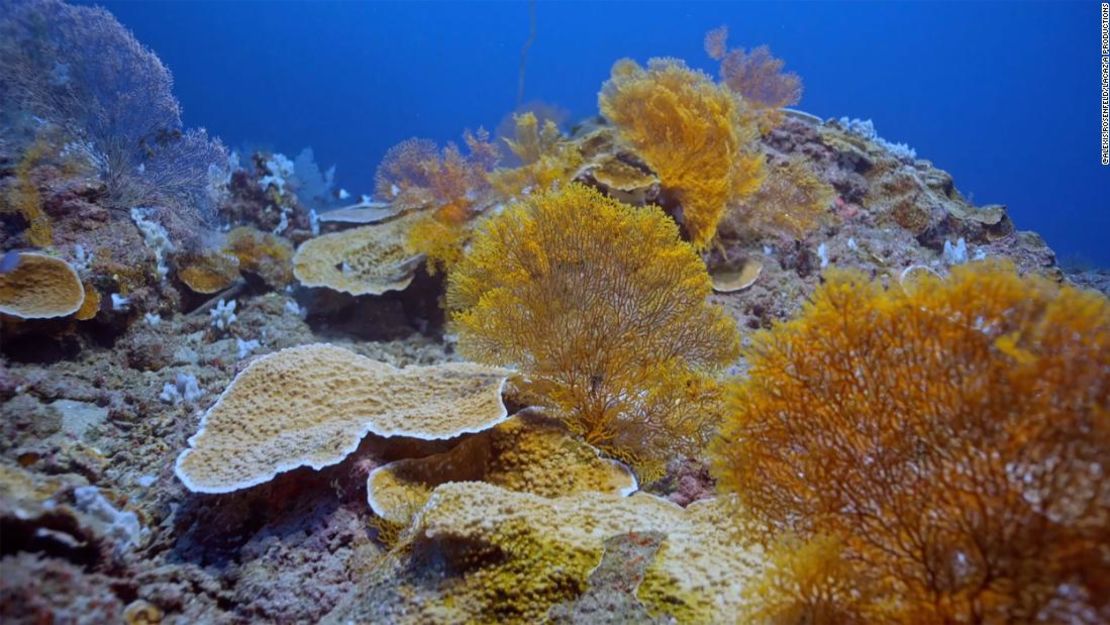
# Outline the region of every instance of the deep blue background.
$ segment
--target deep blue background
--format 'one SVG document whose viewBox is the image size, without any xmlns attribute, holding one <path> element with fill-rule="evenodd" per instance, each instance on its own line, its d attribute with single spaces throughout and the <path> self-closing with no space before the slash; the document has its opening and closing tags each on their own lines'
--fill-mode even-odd
<svg viewBox="0 0 1110 625">
<path fill-rule="evenodd" d="M 539 2 L 538 36 L 528 58 L 526 96 L 568 108 L 575 119 L 596 112 L 596 94 L 615 59 L 674 55 L 715 74 L 717 66 L 702 52 L 702 35 L 713 26 L 729 24 L 732 46 L 767 45 L 805 80 L 802 108 L 819 116 L 872 118 L 884 139 L 907 143 L 954 176 L 958 187 L 977 203 L 1005 203 L 1019 228 L 1039 231 L 1063 258 L 1110 266 L 1110 169 L 1099 166 L 1099 3 L 803 3 L 799 4 Z M 456 141 L 464 127 L 494 127 L 515 106 L 520 48 L 528 35 L 528 6 L 526 2 L 448 3 L 148 3 L 102 2 L 172 69 L 187 124 L 205 126 L 232 146 L 266 146 L 293 155 L 310 144 L 322 166 L 338 164 L 337 182 L 356 194 L 371 191 L 374 168 L 387 147 L 409 136 Z"/>
</svg>

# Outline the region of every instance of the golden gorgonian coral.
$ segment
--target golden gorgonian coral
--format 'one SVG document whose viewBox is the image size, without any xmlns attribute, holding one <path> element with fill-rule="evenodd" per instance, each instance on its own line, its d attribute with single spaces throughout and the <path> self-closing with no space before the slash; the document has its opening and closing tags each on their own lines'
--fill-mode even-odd
<svg viewBox="0 0 1110 625">
<path fill-rule="evenodd" d="M 466 255 L 449 277 L 447 299 L 459 337 L 459 351 L 474 360 L 517 368 L 525 397 L 546 407 L 589 442 L 627 460 L 649 478 L 657 475 L 670 454 L 697 452 L 716 423 L 718 391 L 713 374 L 738 356 L 738 338 L 733 321 L 719 308 L 706 303 L 712 288 L 704 265 L 692 246 L 679 240 L 677 226 L 657 207 L 633 208 L 573 182 L 558 191 L 533 196 L 483 223 Z"/>
<path fill-rule="evenodd" d="M 825 574 L 839 577 L 812 583 L 782 576 L 810 575 L 815 569 L 799 560 L 773 570 L 766 613 L 787 614 L 793 610 L 780 591 L 785 588 L 837 588 L 838 607 L 800 594 L 794 598 L 813 623 L 819 612 L 863 614 L 862 622 L 907 623 L 1013 623 L 1106 621 L 1110 572 L 1110 480 L 1104 478 L 1110 449 L 1110 308 L 1106 297 L 1034 277 L 1019 277 L 1008 264 L 978 263 L 956 268 L 947 280 L 928 275 L 904 287 L 884 288 L 858 274 L 832 273 L 800 317 L 757 336 L 749 354 L 750 377 L 732 390 L 722 435 L 714 445 L 715 471 L 722 489 L 736 493 L 770 543 L 790 534 L 802 540 L 838 541 L 836 558 L 815 547 Z"/>
<path fill-rule="evenodd" d="M 743 199 L 757 189 L 762 181 L 763 156 L 754 146 L 759 134 L 757 125 L 745 111 L 743 102 L 725 87 L 714 83 L 706 74 L 689 68 L 679 59 L 651 59 L 646 69 L 627 58 L 614 64 L 610 80 L 605 83 L 599 95 L 600 112 L 619 129 L 622 139 L 628 142 L 659 177 L 663 187 L 682 206 L 682 222 L 689 237 L 696 247 L 703 248 L 711 241 L 727 204 Z"/>
<path fill-rule="evenodd" d="M 547 190 L 555 185 L 569 181 L 583 162 L 583 158 L 577 147 L 564 137 L 553 120 L 547 118 L 541 126 L 534 112 L 513 115 L 514 127 L 514 138 L 503 137 L 508 149 L 519 162 L 517 166 L 497 169 L 489 175 L 491 185 L 504 199 L 512 199 L 531 192 Z"/>
</svg>

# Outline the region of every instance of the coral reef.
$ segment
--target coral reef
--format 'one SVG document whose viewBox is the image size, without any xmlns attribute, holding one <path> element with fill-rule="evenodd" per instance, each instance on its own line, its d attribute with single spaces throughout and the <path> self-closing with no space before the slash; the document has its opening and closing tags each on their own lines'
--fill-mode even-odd
<svg viewBox="0 0 1110 625">
<path fill-rule="evenodd" d="M 973 205 L 948 174 L 858 119 L 823 120 L 791 108 L 801 83 L 764 49 L 730 50 L 724 28 L 706 35 L 707 52 L 722 63 L 720 83 L 672 59 L 618 62 L 598 98 L 602 115 L 571 124 L 551 107 L 532 105 L 506 117 L 493 142 L 481 129 L 445 146 L 412 139 L 392 149 L 379 166 L 373 198 L 334 190 L 334 170 L 269 150 L 227 155 L 217 140 L 183 126 L 166 67 L 102 9 L 45 0 L 11 0 L 0 13 L 0 615 L 4 623 L 597 622 L 601 623 L 838 622 L 1107 622 L 1106 449 L 1106 272 L 1064 270 L 1039 235 L 1018 231 L 1001 204 Z M 514 370 L 458 362 L 461 354 Z M 704 450 L 724 417 L 726 437 Z"/>
<path fill-rule="evenodd" d="M 946 281 L 925 272 L 886 289 L 855 273 L 832 273 L 799 318 L 756 337 L 749 354 L 750 377 L 732 389 L 726 422 L 715 448 L 717 476 L 725 490 L 735 492 L 767 538 L 789 531 L 804 540 L 838 540 L 837 556 L 815 544 L 811 558 L 845 560 L 835 566 L 819 565 L 828 583 L 859 590 L 826 594 L 829 600 L 873 598 L 862 605 L 809 606 L 810 614 L 827 614 L 829 609 L 857 610 L 859 619 L 904 622 L 962 621 L 980 617 L 987 622 L 1033 622 L 1051 615 L 1096 613 L 1107 608 L 1095 580 L 1108 564 L 1098 545 L 1105 542 L 1110 493 L 1096 466 L 1110 451 L 1106 414 L 1110 391 L 1110 303 L 1104 297 L 1034 277 L 1020 277 L 1003 263 L 975 263 L 954 268 Z M 818 564 L 793 562 L 770 575 L 791 574 L 803 586 Z"/>
<path fill-rule="evenodd" d="M 676 226 L 656 207 L 634 208 L 617 202 L 581 185 L 571 184 L 556 192 L 532 196 L 484 223 L 464 260 L 449 277 L 448 301 L 459 336 L 459 352 L 478 361 L 520 368 L 523 394 L 549 409 L 588 441 L 626 460 L 648 476 L 656 476 L 664 458 L 675 451 L 696 452 L 714 425 L 715 383 L 711 375 L 737 357 L 738 344 L 733 322 L 704 301 L 712 288 L 703 264 L 690 245 L 679 240 Z"/>
</svg>

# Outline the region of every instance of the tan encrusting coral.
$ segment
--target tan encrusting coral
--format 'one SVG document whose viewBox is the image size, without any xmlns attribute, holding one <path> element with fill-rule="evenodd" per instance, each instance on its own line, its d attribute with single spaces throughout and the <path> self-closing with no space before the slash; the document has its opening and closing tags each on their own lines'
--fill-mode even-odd
<svg viewBox="0 0 1110 625">
<path fill-rule="evenodd" d="M 304 465 L 317 469 L 341 462 L 367 433 L 425 439 L 443 439 L 487 429 L 507 418 L 507 411 L 501 401 L 501 389 L 509 371 L 467 363 L 455 363 L 399 369 L 328 344 L 315 344 L 286 349 L 257 359 L 238 376 L 203 417 L 199 429 L 176 462 L 176 474 L 192 492 L 230 492 L 269 481 L 278 474 Z"/>
<path fill-rule="evenodd" d="M 237 257 L 215 251 L 208 251 L 188 259 L 178 273 L 179 279 L 191 290 L 197 293 L 204 294 L 216 293 L 225 289 L 235 282 L 239 277 L 239 267 L 240 263 Z"/>
<path fill-rule="evenodd" d="M 541 623 L 550 607 L 581 595 L 604 553 L 606 539 L 618 534 L 660 532 L 666 536 L 635 595 L 652 614 L 673 618 L 676 623 L 722 623 L 739 611 L 743 587 L 760 570 L 762 557 L 731 542 L 731 508 L 717 499 L 700 501 L 685 509 L 652 495 L 638 493 L 629 497 L 597 492 L 581 492 L 552 499 L 480 482 L 454 482 L 438 486 L 416 518 L 412 542 L 406 548 L 414 558 L 434 555 L 444 559 L 442 569 L 416 581 L 407 576 L 402 558 L 390 558 L 350 603 L 332 615 L 335 622 L 456 623 L 468 622 Z M 450 602 L 431 599 L 450 591 Z"/>
<path fill-rule="evenodd" d="M 67 261 L 40 253 L 20 253 L 18 265 L 8 273 L 0 273 L 0 313 L 26 319 L 50 318 L 68 316 L 78 311 L 85 300 L 85 291 L 76 271 Z"/>
<path fill-rule="evenodd" d="M 373 512 L 388 521 L 408 523 L 410 513 L 422 505 L 436 486 L 451 481 L 482 481 L 513 490 L 551 497 L 584 491 L 593 491 L 629 494 L 636 489 L 637 483 L 630 471 L 621 464 L 602 458 L 595 449 L 577 439 L 559 422 L 532 412 L 522 412 L 492 429 L 469 438 L 447 452 L 426 457 L 399 460 L 380 467 L 372 472 L 367 481 L 367 497 Z"/>
</svg>

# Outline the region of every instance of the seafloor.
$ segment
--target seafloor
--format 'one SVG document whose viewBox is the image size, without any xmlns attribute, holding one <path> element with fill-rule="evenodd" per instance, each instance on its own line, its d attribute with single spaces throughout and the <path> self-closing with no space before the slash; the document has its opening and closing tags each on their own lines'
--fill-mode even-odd
<svg viewBox="0 0 1110 625">
<path fill-rule="evenodd" d="M 14 131 L 0 138 L 0 192 L 10 204 L 0 214 L 0 250 L 62 258 L 76 272 L 86 296 L 79 311 L 47 319 L 33 312 L 0 315 L 0 615 L 5 624 L 92 623 L 505 622 L 530 619 L 549 597 L 570 597 L 545 608 L 544 618 L 557 622 L 659 623 L 705 621 L 713 609 L 673 588 L 651 586 L 650 602 L 636 588 L 657 578 L 677 550 L 696 562 L 722 547 L 709 539 L 714 486 L 705 457 L 671 458 L 662 477 L 643 487 L 659 499 L 637 495 L 600 513 L 601 499 L 573 511 L 531 500 L 523 504 L 479 484 L 478 497 L 440 486 L 436 509 L 401 523 L 374 513 L 367 502 L 367 475 L 387 462 L 458 450 L 464 464 L 468 445 L 492 449 L 519 434 L 512 427 L 556 428 L 528 415 L 489 430 L 427 442 L 367 433 L 355 451 L 317 471 L 303 466 L 222 494 L 190 492 L 174 468 L 206 412 L 240 373 L 262 356 L 296 346 L 327 343 L 397 368 L 460 361 L 443 312 L 444 272 L 398 261 L 380 242 L 343 250 L 316 274 L 291 252 L 307 242 L 365 225 L 329 219 L 284 188 L 285 159 L 266 153 L 241 156 L 215 206 L 212 233 L 198 237 L 189 215 L 158 223 L 160 214 L 123 206 L 98 168 L 69 166 L 53 157 L 27 155 L 36 143 Z M 831 192 L 818 225 L 802 236 L 725 232 L 704 256 L 719 288 L 710 298 L 733 318 L 746 344 L 752 333 L 798 314 L 828 268 L 856 269 L 889 285 L 905 280 L 907 270 L 939 274 L 979 258 L 1009 259 L 1019 271 L 1110 293 L 1110 273 L 1065 273 L 1042 238 L 1012 222 L 1003 205 L 973 206 L 945 171 L 884 141 L 859 122 L 823 120 L 789 109 L 756 142 L 769 164 L 802 161 Z M 540 536 L 566 534 L 553 549 L 585 554 L 584 574 L 521 557 L 538 534 L 521 529 L 516 552 L 499 544 L 474 547 L 483 519 L 516 514 L 513 523 L 536 523 Z M 596 157 L 567 176 L 630 201 L 667 203 L 667 194 L 647 166 L 620 143 L 603 147 L 638 172 L 635 184 L 605 178 Z M 326 392 L 342 394 L 345 385 L 374 396 L 375 372 L 331 371 Z M 561 140 L 577 147 L 614 134 L 604 118 L 573 125 Z M 294 371 L 285 383 L 254 390 L 260 403 L 294 401 L 303 394 Z M 379 196 L 353 210 L 364 222 L 375 210 L 386 226 L 407 208 Z M 443 512 L 459 500 L 497 502 L 497 509 L 473 511 L 469 526 Z M 49 309 L 65 296 L 48 291 L 37 305 Z M 608 524 L 617 529 L 599 538 L 585 535 Z M 742 358 L 728 372 L 742 377 L 748 368 Z M 239 241 L 216 254 L 214 241 Z M 547 511 L 534 518 L 523 513 L 530 505 Z M 520 490 L 545 493 L 544 486 L 523 484 Z M 553 464 L 552 481 L 569 466 Z M 736 562 L 751 563 L 756 554 L 740 554 Z M 343 282 L 361 269 L 359 285 Z M 405 392 L 383 384 L 379 394 Z M 508 393 L 509 411 L 522 408 Z"/>
</svg>

